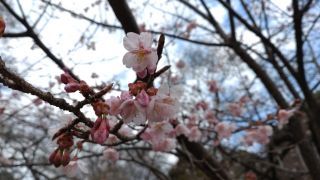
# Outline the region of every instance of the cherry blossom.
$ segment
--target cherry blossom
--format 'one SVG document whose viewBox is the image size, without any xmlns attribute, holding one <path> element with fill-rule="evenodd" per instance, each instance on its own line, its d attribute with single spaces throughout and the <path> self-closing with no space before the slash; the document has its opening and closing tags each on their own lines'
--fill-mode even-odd
<svg viewBox="0 0 320 180">
<path fill-rule="evenodd" d="M 228 107 L 229 112 L 234 116 L 240 116 L 242 112 L 242 107 L 240 103 L 230 103 Z"/>
<path fill-rule="evenodd" d="M 178 93 L 180 92 L 178 87 L 174 87 L 170 88 L 166 85 L 162 85 L 159 89 L 156 95 L 151 97 L 151 100 L 147 108 L 147 115 L 148 119 L 152 122 L 157 122 L 165 120 L 172 118 L 176 115 L 179 110 L 179 104 L 178 99 L 179 95 Z M 181 92 L 180 95 L 181 97 Z"/>
<path fill-rule="evenodd" d="M 120 106 L 123 101 L 120 98 L 120 97 L 111 96 L 110 98 L 106 100 L 106 103 L 109 107 L 109 114 L 112 115 L 118 115 L 120 112 Z"/>
<path fill-rule="evenodd" d="M 103 156 L 104 158 L 113 162 L 117 161 L 119 158 L 119 154 L 115 149 L 111 148 L 107 148 L 107 149 L 103 151 Z"/>
<path fill-rule="evenodd" d="M 208 103 L 203 100 L 199 102 L 198 102 L 195 106 L 197 110 L 203 109 L 201 110 L 207 110 L 209 106 Z"/>
<path fill-rule="evenodd" d="M 158 151 L 168 152 L 175 148 L 176 146 L 176 140 L 172 138 L 167 138 L 165 139 L 164 139 L 158 142 L 159 143 L 154 143 L 153 146 L 153 150 Z"/>
<path fill-rule="evenodd" d="M 188 137 L 187 135 L 189 141 L 193 141 L 196 142 L 200 140 L 202 135 L 201 132 L 197 126 L 195 126 L 190 129 L 190 133 L 188 135 Z"/>
<path fill-rule="evenodd" d="M 151 34 L 146 32 L 142 32 L 140 35 L 135 33 L 129 32 L 126 37 L 124 37 L 123 41 L 124 47 L 130 52 L 127 52 L 123 58 L 123 63 L 127 68 L 131 68 L 135 71 L 137 72 L 141 72 L 145 70 L 147 67 L 148 73 L 153 74 L 156 68 L 156 64 L 158 59 L 157 54 L 155 50 L 151 48 L 152 42 L 152 36 Z"/>
<path fill-rule="evenodd" d="M 153 123 L 140 137 L 144 140 L 152 144 L 152 148 L 157 151 L 169 151 L 174 148 L 175 148 L 175 141 L 171 138 L 170 137 L 172 133 L 174 130 L 171 124 L 167 121 L 162 121 L 164 122 Z"/>
<path fill-rule="evenodd" d="M 290 110 L 280 109 L 277 115 L 278 121 L 279 121 L 278 125 L 279 129 L 283 129 L 281 128 L 288 123 L 290 118 L 293 116 L 294 112 L 294 110 Z"/>
<path fill-rule="evenodd" d="M 217 124 L 214 129 L 218 135 L 218 137 L 219 139 L 228 138 L 230 137 L 232 133 L 236 128 L 236 127 L 234 123 L 226 122 L 221 122 Z"/>
<path fill-rule="evenodd" d="M 216 114 L 212 111 L 210 110 L 205 112 L 205 117 L 207 121 L 211 124 L 217 124 L 219 122 L 215 115 Z"/>
<path fill-rule="evenodd" d="M 119 108 L 120 108 L 120 114 L 123 119 L 124 122 L 127 123 L 133 122 L 137 124 L 141 124 L 145 123 L 146 119 L 146 116 L 144 110 L 135 99 L 129 99 L 125 101 L 124 101 Z"/>
<path fill-rule="evenodd" d="M 175 128 L 175 130 L 176 136 L 185 135 L 185 136 L 189 135 L 190 131 L 184 124 L 178 124 Z"/>
<path fill-rule="evenodd" d="M 149 95 L 143 90 L 136 96 L 136 98 L 140 106 L 141 105 L 143 107 L 147 107 L 150 101 Z"/>
<path fill-rule="evenodd" d="M 76 159 L 75 159 L 71 161 L 70 162 L 67 166 L 66 166 L 62 168 L 63 173 L 69 177 L 72 178 L 72 177 L 76 177 L 78 175 L 82 172 L 83 173 L 87 173 L 85 174 L 89 173 L 89 172 L 88 168 L 87 168 L 85 163 L 82 161 L 80 161 Z"/>
<path fill-rule="evenodd" d="M 259 126 L 255 129 L 251 129 L 247 131 L 246 135 L 243 137 L 243 141 L 245 144 L 250 146 L 251 145 L 255 142 L 262 144 L 266 144 L 270 142 L 269 137 L 273 134 L 273 130 L 271 126 L 267 125 L 262 125 L 264 126 Z"/>
</svg>

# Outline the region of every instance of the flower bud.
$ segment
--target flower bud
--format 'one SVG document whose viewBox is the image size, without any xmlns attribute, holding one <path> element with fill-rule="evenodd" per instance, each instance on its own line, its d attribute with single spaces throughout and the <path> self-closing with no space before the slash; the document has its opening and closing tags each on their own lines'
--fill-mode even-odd
<svg viewBox="0 0 320 180">
<path fill-rule="evenodd" d="M 75 91 L 79 90 L 80 86 L 78 83 L 70 82 L 72 83 L 69 83 L 64 87 L 65 91 L 69 93 L 72 92 L 77 92 Z"/>
<path fill-rule="evenodd" d="M 5 28 L 6 27 L 4 19 L 0 16 L 0 37 L 4 34 Z"/>
<path fill-rule="evenodd" d="M 70 161 L 70 152 L 69 154 L 68 150 L 65 149 L 63 152 L 61 160 L 61 164 L 64 166 L 68 165 L 68 164 Z"/>
<path fill-rule="evenodd" d="M 109 127 L 108 119 L 104 118 L 98 118 L 94 124 L 93 128 L 91 130 L 91 136 L 93 141 L 99 144 L 103 144 L 105 142 L 109 135 L 110 125 Z"/>
</svg>

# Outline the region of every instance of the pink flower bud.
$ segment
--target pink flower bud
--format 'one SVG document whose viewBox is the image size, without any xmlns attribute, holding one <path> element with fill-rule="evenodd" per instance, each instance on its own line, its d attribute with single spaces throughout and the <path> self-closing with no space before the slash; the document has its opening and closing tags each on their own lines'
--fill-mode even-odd
<svg viewBox="0 0 320 180">
<path fill-rule="evenodd" d="M 63 154 L 61 159 L 61 163 L 64 167 L 65 166 L 70 162 L 70 152 L 69 154 L 68 150 L 65 149 L 63 152 Z"/>
<path fill-rule="evenodd" d="M 93 141 L 99 144 L 103 144 L 105 142 L 109 135 L 110 125 L 109 127 L 108 119 L 104 118 L 98 118 L 94 124 L 93 128 L 91 130 L 91 136 Z"/>
<path fill-rule="evenodd" d="M 60 75 L 60 79 L 63 84 L 68 84 L 69 82 L 70 75 L 66 73 L 64 73 Z"/>
<path fill-rule="evenodd" d="M 75 91 L 79 90 L 80 86 L 78 83 L 72 83 L 74 82 L 66 84 L 65 88 L 64 86 L 65 91 L 69 93 L 72 92 L 77 92 Z"/>
<path fill-rule="evenodd" d="M 150 101 L 150 99 L 147 93 L 143 90 L 136 96 L 136 98 L 139 104 L 143 107 L 147 107 Z"/>
<path fill-rule="evenodd" d="M 142 70 L 144 71 L 138 72 L 137 73 L 138 77 L 142 79 L 146 77 L 148 72 L 147 69 Z"/>
<path fill-rule="evenodd" d="M 0 15 L 0 38 L 4 33 L 6 25 L 4 20 Z"/>
</svg>

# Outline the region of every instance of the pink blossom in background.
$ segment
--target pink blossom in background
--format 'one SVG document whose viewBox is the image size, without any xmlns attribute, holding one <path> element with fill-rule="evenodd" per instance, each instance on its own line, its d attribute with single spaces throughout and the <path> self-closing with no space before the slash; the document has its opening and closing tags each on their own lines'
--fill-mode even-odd
<svg viewBox="0 0 320 180">
<path fill-rule="evenodd" d="M 178 124 L 175 128 L 176 137 L 177 136 L 183 135 L 187 136 L 190 132 L 191 131 L 187 128 L 189 127 L 187 127 L 183 124 Z"/>
<path fill-rule="evenodd" d="M 168 152 L 175 148 L 176 148 L 176 140 L 171 138 L 165 138 L 167 139 L 163 139 L 157 143 L 154 143 L 152 146 L 153 150 L 158 151 Z"/>
<path fill-rule="evenodd" d="M 191 128 L 190 131 L 190 132 L 187 137 L 188 137 L 189 141 L 193 141 L 195 142 L 200 141 L 202 135 L 201 132 L 197 126 L 195 126 Z"/>
<path fill-rule="evenodd" d="M 151 48 L 152 44 L 152 37 L 151 33 L 143 32 L 140 35 L 135 33 L 129 32 L 126 37 L 124 37 L 123 41 L 124 47 L 130 52 L 127 52 L 123 58 L 123 63 L 127 68 L 131 68 L 135 71 L 137 72 L 141 72 L 145 70 L 147 68 L 149 73 L 152 74 L 156 68 L 156 64 L 158 59 L 157 54 L 155 50 Z"/>
<path fill-rule="evenodd" d="M 218 137 L 219 139 L 228 138 L 232 135 L 232 133 L 236 128 L 235 124 L 234 123 L 226 122 L 221 122 L 217 124 L 214 129 L 218 135 Z"/>
<path fill-rule="evenodd" d="M 211 124 L 217 124 L 219 121 L 216 117 L 214 112 L 210 110 L 205 112 L 205 117 L 207 121 Z"/>
<path fill-rule="evenodd" d="M 215 80 L 211 80 L 207 82 L 207 83 L 209 87 L 209 91 L 213 93 L 217 93 L 219 90 L 217 83 Z"/>
<path fill-rule="evenodd" d="M 187 26 L 186 31 L 189 33 L 194 29 L 198 26 L 197 25 L 196 21 L 191 21 Z"/>
<path fill-rule="evenodd" d="M 71 177 L 69 178 L 75 177 L 81 173 L 85 173 L 88 174 L 89 172 L 88 168 L 87 168 L 85 163 L 82 161 L 80 161 L 76 159 L 71 161 L 70 160 L 69 164 L 63 167 L 62 168 L 63 173 L 69 177 Z"/>
<path fill-rule="evenodd" d="M 109 161 L 115 162 L 119 159 L 119 155 L 118 151 L 114 150 L 116 149 L 111 148 L 107 148 L 107 149 L 103 151 L 103 157 L 107 160 L 111 160 Z"/>
<path fill-rule="evenodd" d="M 123 125 L 122 125 L 118 132 L 122 135 L 125 136 L 129 137 L 133 135 L 132 129 L 127 125 L 125 124 Z"/>
<path fill-rule="evenodd" d="M 265 144 L 269 143 L 270 139 L 269 137 L 272 136 L 273 132 L 273 130 L 271 126 L 267 125 L 262 125 L 264 126 L 259 126 L 255 129 L 251 129 L 247 131 L 247 132 L 243 138 L 243 143 L 249 146 L 253 144 L 255 142 L 261 144 Z"/>
<path fill-rule="evenodd" d="M 180 60 L 176 63 L 176 67 L 180 69 L 184 68 L 186 65 L 186 63 L 184 61 Z"/>
<path fill-rule="evenodd" d="M 283 129 L 281 128 L 288 123 L 290 118 L 293 116 L 294 112 L 294 110 L 290 110 L 280 109 L 278 112 L 277 116 L 279 124 L 278 122 L 278 125 L 279 129 Z"/>
<path fill-rule="evenodd" d="M 140 136 L 143 140 L 149 142 L 151 145 L 152 143 L 152 148 L 157 151 L 169 151 L 173 148 L 175 148 L 175 140 L 174 142 L 172 138 L 170 138 L 172 133 L 174 132 L 174 130 L 172 126 L 169 122 L 165 121 L 162 122 L 154 123 Z"/>
<path fill-rule="evenodd" d="M 201 101 L 199 101 L 195 106 L 197 110 L 201 110 L 200 109 L 204 110 L 204 111 L 208 109 L 209 106 L 208 103 L 203 100 Z"/>
<path fill-rule="evenodd" d="M 187 124 L 188 128 L 192 128 L 192 127 L 197 125 L 198 118 L 194 115 L 192 115 L 187 118 L 188 119 L 188 123 Z"/>
<path fill-rule="evenodd" d="M 122 102 L 120 98 L 118 97 L 113 96 L 111 97 L 110 98 L 106 100 L 106 102 L 109 107 L 109 114 L 112 115 L 118 115 L 120 112 L 120 106 Z"/>
<path fill-rule="evenodd" d="M 242 112 L 242 106 L 238 103 L 230 103 L 228 107 L 228 111 L 234 116 L 240 116 Z"/>
<path fill-rule="evenodd" d="M 170 88 L 166 85 L 162 85 L 158 90 L 157 94 L 156 95 L 151 97 L 151 100 L 147 108 L 147 115 L 148 119 L 152 122 L 157 122 L 170 119 L 175 117 L 179 110 L 179 106 L 178 97 L 182 95 L 177 93 L 179 93 L 178 87 L 174 87 Z"/>
</svg>

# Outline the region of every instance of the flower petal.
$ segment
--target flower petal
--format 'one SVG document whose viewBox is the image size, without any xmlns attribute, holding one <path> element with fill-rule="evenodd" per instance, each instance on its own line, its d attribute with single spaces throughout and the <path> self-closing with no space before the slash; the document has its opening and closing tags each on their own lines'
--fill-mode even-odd
<svg viewBox="0 0 320 180">
<path fill-rule="evenodd" d="M 140 41 L 142 44 L 144 48 L 145 49 L 150 48 L 152 44 L 152 34 L 147 32 L 142 32 L 140 35 Z"/>
<path fill-rule="evenodd" d="M 126 65 L 127 68 L 132 68 L 130 67 L 136 66 L 136 65 L 138 62 L 137 56 L 135 54 L 128 52 L 128 54 L 127 52 L 123 58 L 123 64 Z"/>
<path fill-rule="evenodd" d="M 125 38 L 124 36 L 123 43 L 125 48 L 129 51 L 138 50 L 139 48 L 139 35 L 135 33 L 131 32 L 129 32 Z"/>
</svg>

